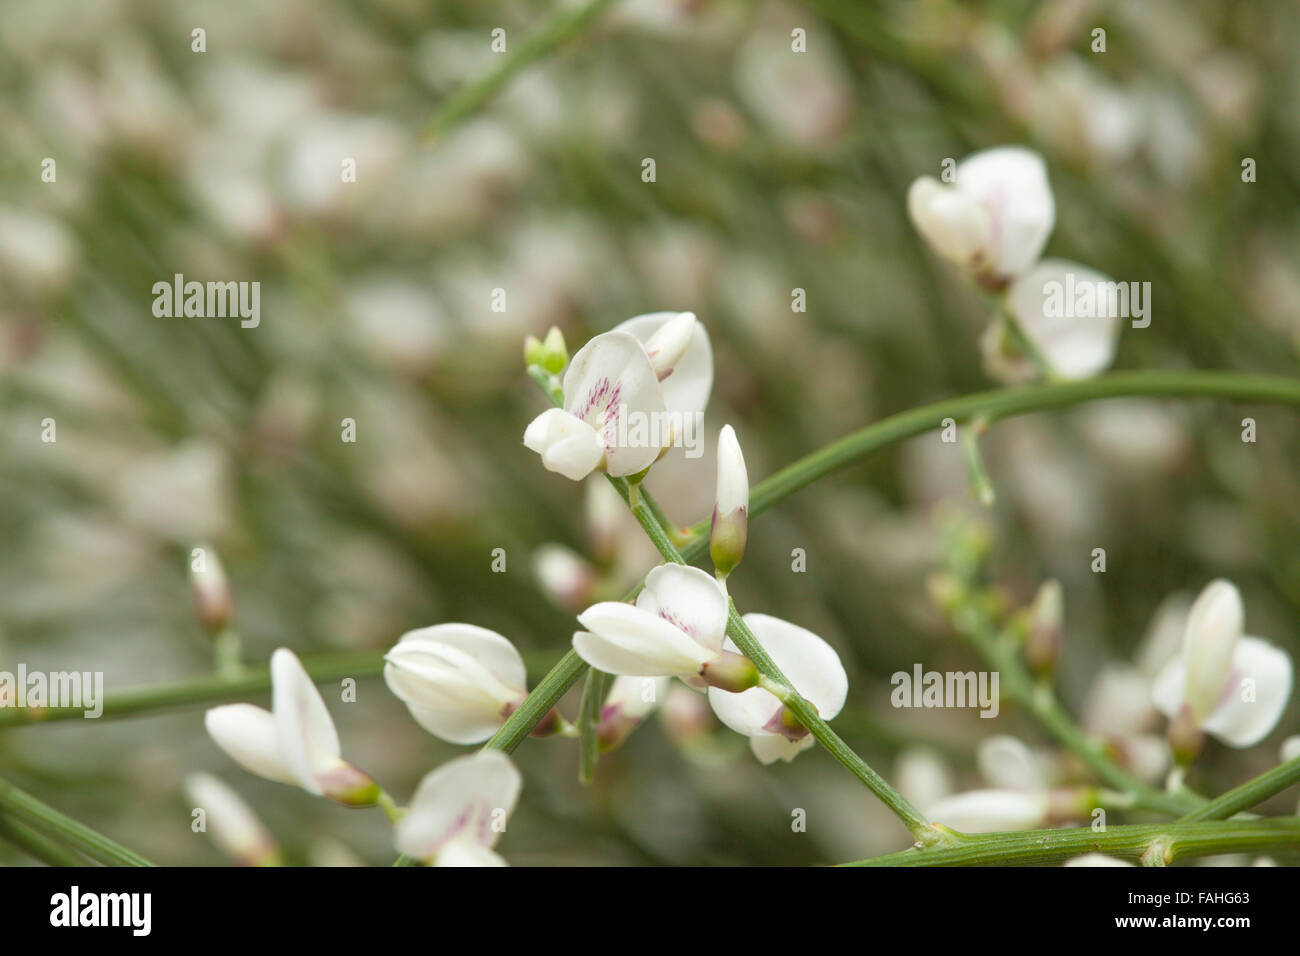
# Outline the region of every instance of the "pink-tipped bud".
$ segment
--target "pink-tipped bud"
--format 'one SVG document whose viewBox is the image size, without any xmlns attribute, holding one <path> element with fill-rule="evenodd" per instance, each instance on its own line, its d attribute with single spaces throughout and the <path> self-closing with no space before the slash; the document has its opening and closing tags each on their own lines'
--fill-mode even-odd
<svg viewBox="0 0 1300 956">
<path fill-rule="evenodd" d="M 233 598 L 227 577 L 215 549 L 205 546 L 192 549 L 190 558 L 189 573 L 191 592 L 197 616 L 201 624 L 209 634 L 216 635 L 226 629 L 233 615 Z"/>
<path fill-rule="evenodd" d="M 718 575 L 725 578 L 742 560 L 747 540 L 747 519 L 749 503 L 749 486 L 745 461 L 733 429 L 730 425 L 725 425 L 720 432 L 717 449 L 717 483 L 710 539 L 710 555 Z"/>
</svg>

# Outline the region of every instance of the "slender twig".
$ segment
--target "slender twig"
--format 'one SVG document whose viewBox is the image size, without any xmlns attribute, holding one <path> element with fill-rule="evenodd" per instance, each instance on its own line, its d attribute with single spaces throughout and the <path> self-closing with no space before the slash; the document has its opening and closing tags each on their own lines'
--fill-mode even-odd
<svg viewBox="0 0 1300 956">
<path fill-rule="evenodd" d="M 88 865 L 87 860 L 38 831 L 0 814 L 0 837 L 33 858 L 53 866 L 83 867 Z"/>
<path fill-rule="evenodd" d="M 4 780 L 0 779 L 0 814 L 20 824 L 57 838 L 62 842 L 97 861 L 110 865 L 129 866 L 153 866 L 150 862 L 127 848 L 49 806 Z"/>
<path fill-rule="evenodd" d="M 597 735 L 607 682 L 605 673 L 591 667 L 588 671 L 581 702 L 578 728 L 580 743 L 580 759 L 579 780 L 584 784 L 593 782 L 599 751 L 599 740 Z"/>
<path fill-rule="evenodd" d="M 1091 852 L 1139 862 L 1156 845 L 1163 852 L 1158 860 L 1148 858 L 1145 862 L 1167 864 L 1176 860 L 1220 854 L 1266 850 L 1284 846 L 1300 846 L 1300 818 L 1278 818 L 1265 820 L 1254 820 L 1113 826 L 1099 832 L 1089 828 L 1076 828 L 981 834 L 977 836 L 963 835 L 951 846 L 907 850 L 846 864 L 850 866 L 932 866 L 1049 865 Z"/>
</svg>

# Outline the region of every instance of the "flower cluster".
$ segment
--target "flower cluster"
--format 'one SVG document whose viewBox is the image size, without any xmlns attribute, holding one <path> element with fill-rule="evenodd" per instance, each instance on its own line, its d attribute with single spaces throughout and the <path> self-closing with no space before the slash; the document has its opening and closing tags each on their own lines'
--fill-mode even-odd
<svg viewBox="0 0 1300 956">
<path fill-rule="evenodd" d="M 921 176 L 911 185 L 907 199 L 908 212 L 918 231 L 938 255 L 961 266 L 978 284 L 998 296 L 999 310 L 981 340 L 986 369 L 993 377 L 1010 382 L 1028 381 L 1041 373 L 1069 379 L 1086 378 L 1106 370 L 1114 359 L 1120 318 L 1108 295 L 1116 284 L 1097 271 L 1068 260 L 1039 258 L 1055 223 L 1055 202 L 1042 156 L 1026 148 L 1006 146 L 978 152 L 956 164 L 952 183 Z M 1075 289 L 1085 307 L 1074 309 Z"/>
</svg>

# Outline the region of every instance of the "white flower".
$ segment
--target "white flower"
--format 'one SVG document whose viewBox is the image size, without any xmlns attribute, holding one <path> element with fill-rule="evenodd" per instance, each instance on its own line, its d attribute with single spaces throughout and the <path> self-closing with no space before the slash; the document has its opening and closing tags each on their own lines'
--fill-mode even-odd
<svg viewBox="0 0 1300 956">
<path fill-rule="evenodd" d="M 1029 791 L 1046 791 L 1048 782 L 1047 773 L 1041 760 L 1020 739 L 1007 735 L 995 735 L 981 741 L 976 751 L 976 763 L 982 777 L 996 788 Z"/>
<path fill-rule="evenodd" d="M 468 624 L 450 623 L 409 631 L 385 656 L 384 679 L 390 690 L 406 703 L 414 719 L 429 732 L 453 744 L 472 744 L 488 739 L 527 695 L 525 664 L 509 640 L 494 631 Z"/>
<path fill-rule="evenodd" d="M 657 376 L 642 345 L 630 333 L 613 331 L 594 337 L 574 357 L 563 379 L 564 408 L 551 408 L 541 414 L 525 429 L 524 445 L 541 455 L 545 468 L 579 481 L 600 467 L 615 477 L 635 474 L 649 467 L 664 449 L 652 441 L 634 440 L 633 419 L 644 417 L 645 421 L 663 420 L 666 406 Z"/>
<path fill-rule="evenodd" d="M 506 755 L 495 749 L 453 759 L 425 776 L 417 788 L 408 811 L 396 825 L 396 848 L 409 857 L 440 866 L 505 866 L 505 862 L 494 850 L 517 803 L 522 785 L 521 775 Z"/>
<path fill-rule="evenodd" d="M 250 866 L 273 865 L 278 862 L 278 850 L 274 840 L 248 805 L 233 789 L 211 774 L 197 772 L 186 775 L 183 788 L 195 807 L 203 810 L 205 823 L 215 842 L 241 865 Z"/>
<path fill-rule="evenodd" d="M 620 675 L 614 681 L 603 703 L 600 713 L 597 737 L 603 749 L 611 749 L 620 745 L 664 699 L 670 686 L 670 678 Z"/>
<path fill-rule="evenodd" d="M 577 616 L 587 631 L 575 633 L 572 644 L 579 655 L 592 666 L 608 673 L 632 676 L 679 676 L 698 683 L 698 676 L 704 666 L 721 658 L 729 604 L 715 579 L 697 568 L 671 564 L 658 566 L 649 573 L 635 606 L 618 602 L 600 602 Z"/>
<path fill-rule="evenodd" d="M 1114 360 L 1120 326 L 1120 299 L 1110 300 L 1108 290 L 1118 287 L 1104 274 L 1067 260 L 1046 259 L 1015 280 L 1006 293 L 1005 306 L 1030 345 L 1059 378 L 1085 379 L 1106 370 Z M 980 341 L 989 375 L 1012 383 L 1034 378 L 1038 372 L 1029 359 L 1017 353 L 1017 343 L 1010 342 L 1000 320 L 993 323 Z"/>
<path fill-rule="evenodd" d="M 1300 757 L 1300 735 L 1294 735 L 1285 739 L 1280 748 L 1280 761 L 1286 762 Z"/>
<path fill-rule="evenodd" d="M 703 413 L 710 397 L 713 378 L 713 358 L 710 340 L 704 325 L 696 319 L 693 323 L 687 323 L 683 317 L 693 313 L 656 312 L 635 316 L 617 325 L 612 331 L 630 333 L 648 349 L 655 348 L 658 354 L 658 363 L 653 365 L 658 371 L 666 358 L 670 358 L 677 347 L 659 349 L 670 332 L 674 342 L 680 346 L 681 336 L 689 324 L 690 330 L 689 342 L 671 367 L 671 374 L 659 374 L 664 402 L 670 414 L 677 417 Z"/>
<path fill-rule="evenodd" d="M 719 435 L 717 451 L 717 472 L 715 506 L 712 518 L 710 540 L 710 555 L 719 576 L 725 578 L 742 559 L 746 544 L 749 485 L 744 458 L 732 427 L 725 424 Z"/>
<path fill-rule="evenodd" d="M 798 693 L 813 705 L 824 720 L 831 720 L 840 712 L 846 700 L 848 687 L 847 675 L 835 650 L 819 636 L 799 626 L 765 614 L 749 613 L 742 619 Z M 750 737 L 751 750 L 762 763 L 769 764 L 779 759 L 789 761 L 816 742 L 808 732 L 788 718 L 784 704 L 766 689 L 754 687 L 736 694 L 711 686 L 708 691 L 709 701 L 717 717 L 732 730 Z M 735 651 L 735 646 L 727 639 L 726 648 Z"/>
<path fill-rule="evenodd" d="M 297 785 L 313 795 L 323 795 L 347 805 L 373 805 L 379 790 L 370 778 L 340 758 L 341 748 L 335 726 L 315 685 L 292 651 L 282 648 L 275 651 L 271 658 L 272 708 L 270 712 L 249 704 L 233 704 L 210 709 L 205 716 L 205 726 L 213 740 L 234 760 L 249 771 L 270 780 Z"/>
<path fill-rule="evenodd" d="M 585 605 L 599 582 L 597 570 L 581 556 L 566 546 L 555 543 L 547 543 L 538 547 L 532 556 L 532 568 L 543 590 L 561 607 L 575 609 Z M 608 482 L 593 482 L 589 487 L 608 486 Z"/>
<path fill-rule="evenodd" d="M 947 186 L 928 176 L 915 180 L 908 192 L 908 211 L 918 230 L 939 255 L 960 264 L 981 278 L 994 283 L 1020 274 L 1036 262 L 1054 225 L 1054 199 L 1042 156 L 1022 147 L 1008 146 L 977 152 L 957 165 L 955 183 Z"/>
<path fill-rule="evenodd" d="M 1151 698 L 1159 710 L 1172 719 L 1187 707 L 1194 725 L 1234 748 L 1248 747 L 1263 739 L 1277 724 L 1289 700 L 1292 684 L 1292 662 L 1286 653 L 1262 639 L 1244 634 L 1244 610 L 1239 590 L 1229 582 L 1220 578 L 1207 586 L 1194 603 L 1188 617 L 1181 655 L 1168 663 L 1155 680 Z"/>
<path fill-rule="evenodd" d="M 932 821 L 962 832 L 976 833 L 1037 828 L 1046 822 L 1050 808 L 1050 800 L 1047 791 L 986 789 L 960 793 L 940 801 L 930 808 L 928 815 Z"/>
</svg>

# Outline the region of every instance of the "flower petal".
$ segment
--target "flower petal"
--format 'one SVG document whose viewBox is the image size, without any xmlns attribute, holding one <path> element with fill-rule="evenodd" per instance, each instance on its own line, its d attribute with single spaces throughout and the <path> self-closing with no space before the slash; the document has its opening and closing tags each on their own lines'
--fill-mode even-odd
<svg viewBox="0 0 1300 956">
<path fill-rule="evenodd" d="M 977 749 L 976 761 L 981 774 L 985 780 L 996 788 L 1003 789 L 1038 790 L 1046 788 L 1046 780 L 1041 763 L 1025 744 L 1017 738 L 1006 735 L 996 735 L 982 740 Z"/>
<path fill-rule="evenodd" d="M 979 833 L 1035 828 L 1045 823 L 1048 810 L 1048 797 L 1047 792 L 987 789 L 960 793 L 940 801 L 931 808 L 928 814 L 931 820 L 962 832 Z"/>
<path fill-rule="evenodd" d="M 1268 735 L 1278 723 L 1290 699 L 1293 676 L 1291 659 L 1284 651 L 1258 637 L 1244 636 L 1237 641 L 1222 701 L 1203 722 L 1203 729 L 1230 746 L 1239 748 L 1252 746 Z M 1254 683 L 1252 700 L 1243 699 L 1242 682 L 1248 680 Z"/>
<path fill-rule="evenodd" d="M 658 379 L 640 342 L 629 333 L 614 331 L 595 336 L 574 357 L 564 377 L 565 410 L 594 429 L 604 449 L 607 472 L 614 477 L 635 474 L 650 466 L 662 452 L 663 444 L 650 440 L 657 436 L 668 438 L 664 398 Z"/>
<path fill-rule="evenodd" d="M 912 183 L 907 196 L 908 213 L 917 230 L 938 255 L 950 261 L 966 266 L 972 265 L 977 256 L 989 245 L 992 233 L 991 221 L 987 211 L 977 200 L 930 177 L 921 177 Z"/>
<path fill-rule="evenodd" d="M 247 703 L 239 703 L 209 709 L 205 715 L 205 728 L 220 748 L 238 764 L 254 774 L 273 781 L 297 785 L 298 781 L 293 771 L 285 760 L 280 747 L 274 716 L 268 711 Z"/>
<path fill-rule="evenodd" d="M 713 357 L 710 340 L 705 325 L 697 320 L 690 342 L 681 358 L 675 364 L 671 375 L 659 383 L 667 411 L 679 416 L 702 414 L 707 407 L 713 382 Z M 614 330 L 631 334 L 643 344 L 649 341 L 662 326 L 680 313 L 672 312 L 657 312 L 637 316 L 620 323 Z"/>
<path fill-rule="evenodd" d="M 728 614 L 728 600 L 715 578 L 698 568 L 674 564 L 665 564 L 652 569 L 645 578 L 645 586 L 637 598 L 637 608 L 670 622 L 700 644 L 713 650 L 721 650 Z"/>
<path fill-rule="evenodd" d="M 499 751 L 489 750 L 454 759 L 425 776 L 418 786 L 407 813 L 396 825 L 396 846 L 401 853 L 427 862 L 440 855 L 440 851 L 456 840 L 491 849 L 500 840 L 500 830 L 492 825 L 512 813 L 517 803 L 522 785 L 521 776 L 508 757 Z M 463 854 L 461 848 L 452 851 L 453 862 Z"/>
<path fill-rule="evenodd" d="M 1191 703 L 1194 717 L 1202 723 L 1219 703 L 1227 685 L 1237 643 L 1244 631 L 1244 606 L 1238 589 L 1228 580 L 1218 579 L 1206 586 L 1192 606 L 1188 616 L 1181 655 L 1186 668 L 1186 699 Z"/>
<path fill-rule="evenodd" d="M 509 865 L 501 856 L 491 849 L 470 841 L 460 840 L 453 840 L 442 848 L 438 853 L 435 860 L 435 867 L 503 867 Z"/>
<path fill-rule="evenodd" d="M 1007 307 L 1027 339 L 1059 375 L 1068 379 L 1088 378 L 1103 371 L 1114 361 L 1122 309 L 1112 309 L 1104 294 L 1095 296 L 1095 306 L 1089 315 L 1077 315 L 1073 299 L 1083 287 L 1103 291 L 1114 286 L 1111 279 L 1096 271 L 1067 260 L 1049 259 L 1043 261 L 1015 281 L 1007 292 Z"/>
<path fill-rule="evenodd" d="M 835 650 L 816 634 L 778 618 L 758 613 L 749 613 L 743 619 L 760 643 L 800 694 L 815 706 L 824 720 L 832 719 L 841 711 L 847 695 L 847 676 Z M 751 688 L 740 693 L 730 693 L 710 686 L 708 692 L 709 702 L 718 718 L 732 730 L 748 736 L 765 736 L 771 734 L 765 727 L 783 706 L 776 697 L 762 688 Z M 729 638 L 724 643 L 726 650 L 738 650 Z"/>
<path fill-rule="evenodd" d="M 284 759 L 300 786 L 317 796 L 324 792 L 315 776 L 337 764 L 341 754 L 340 742 L 333 722 L 319 692 L 295 655 L 283 647 L 273 653 L 271 660 L 272 690 L 272 712 Z"/>
<path fill-rule="evenodd" d="M 385 679 L 393 693 L 408 703 L 429 710 L 456 710 L 491 715 L 526 694 L 526 672 L 522 658 L 511 642 L 496 632 L 469 624 L 450 623 L 409 631 L 386 656 Z"/>
<path fill-rule="evenodd" d="M 184 780 L 185 792 L 196 808 L 203 808 L 212 838 L 227 853 L 243 865 L 256 865 L 266 861 L 276 853 L 276 845 L 272 837 L 243 798 L 220 779 L 208 773 L 195 772 L 187 775 Z"/>
<path fill-rule="evenodd" d="M 1001 276 L 1016 276 L 1029 268 L 1039 257 L 1054 225 L 1054 200 L 1044 161 L 1038 153 L 1022 147 L 1007 146 L 977 152 L 959 163 L 956 170 L 956 189 L 963 195 L 978 202 L 989 216 L 991 239 L 985 250 L 988 269 Z"/>
<path fill-rule="evenodd" d="M 539 415 L 527 428 L 524 437 L 524 445 L 541 455 L 544 468 L 573 480 L 582 480 L 599 466 L 607 451 L 599 434 L 591 425 L 559 408 L 551 408 Z"/>
<path fill-rule="evenodd" d="M 792 761 L 797 755 L 815 744 L 815 740 L 810 734 L 794 742 L 781 735 L 752 736 L 749 741 L 752 753 L 763 765 L 769 765 L 779 760 L 786 762 Z"/>
<path fill-rule="evenodd" d="M 701 665 L 717 656 L 716 651 L 695 641 L 675 625 L 648 611 L 618 602 L 602 602 L 591 607 L 577 617 L 590 633 L 578 632 L 573 637 L 574 648 L 589 664 L 609 673 L 637 676 L 669 676 L 698 673 Z"/>
</svg>

